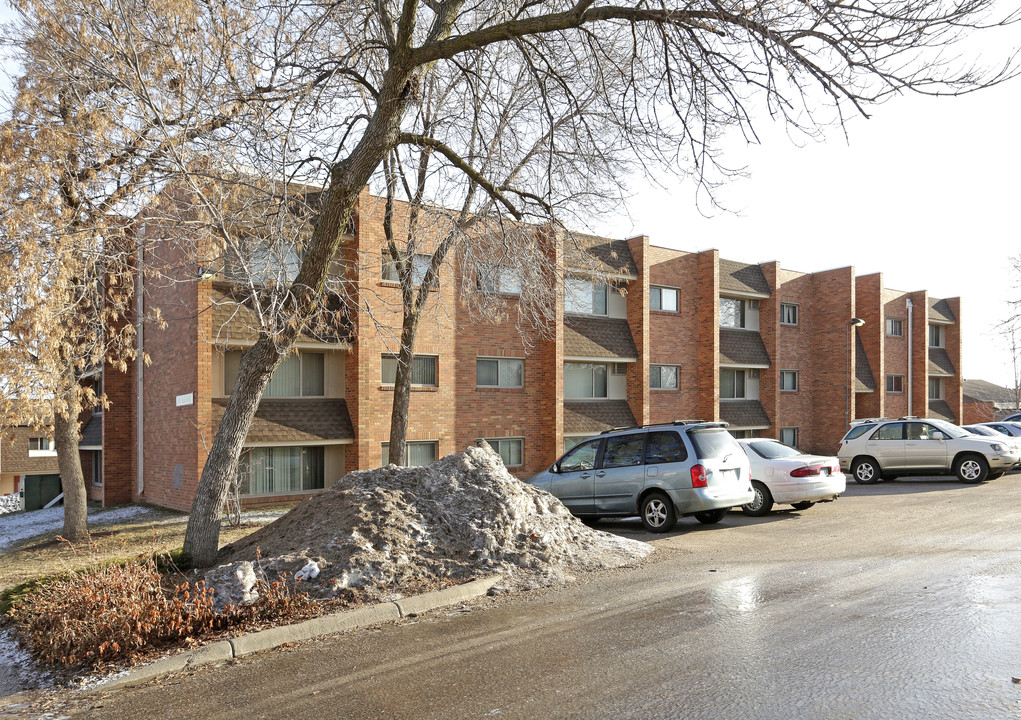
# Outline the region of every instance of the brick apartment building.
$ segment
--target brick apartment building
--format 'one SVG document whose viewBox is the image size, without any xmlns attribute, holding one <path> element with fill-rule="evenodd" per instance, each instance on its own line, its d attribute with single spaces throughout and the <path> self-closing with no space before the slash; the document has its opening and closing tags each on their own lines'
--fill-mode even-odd
<svg viewBox="0 0 1021 720">
<path fill-rule="evenodd" d="M 852 267 L 812 273 L 790 271 L 775 262 L 747 264 L 721 259 L 716 249 L 693 253 L 657 247 L 644 236 L 623 240 L 584 236 L 581 243 L 608 283 L 569 270 L 550 336 L 523 337 L 511 318 L 486 323 L 468 322 L 456 296 L 453 269 L 445 268 L 419 328 L 410 409 L 409 464 L 422 464 L 486 438 L 522 479 L 545 467 L 576 441 L 611 427 L 693 418 L 728 421 L 736 434 L 773 436 L 809 451 L 832 453 L 850 418 L 870 416 L 962 416 L 960 299 L 931 299 L 925 291 L 904 293 L 884 288 L 881 274 L 856 276 Z M 241 350 L 255 341 L 230 302 L 230 284 L 221 277 L 200 278 L 200 268 L 185 266 L 191 280 L 148 289 L 144 301 L 160 308 L 168 326 L 163 331 L 145 324 L 142 341 L 152 365 L 106 372 L 103 379 L 111 408 L 86 424 L 81 450 L 91 497 L 109 504 L 139 501 L 188 510 L 215 430 L 231 388 Z M 363 305 L 332 337 L 301 338 L 268 387 L 247 440 L 245 487 L 248 506 L 292 500 L 331 484 L 347 471 L 377 467 L 386 460 L 396 345 L 379 324 L 400 328 L 399 285 L 389 280 L 383 259 L 382 206 L 364 192 L 342 251 L 359 261 L 351 279 L 365 296 L 375 297 L 372 319 Z M 516 299 L 511 281 L 501 301 L 512 308 Z M 180 257 L 162 257 L 160 263 L 186 265 Z"/>
</svg>

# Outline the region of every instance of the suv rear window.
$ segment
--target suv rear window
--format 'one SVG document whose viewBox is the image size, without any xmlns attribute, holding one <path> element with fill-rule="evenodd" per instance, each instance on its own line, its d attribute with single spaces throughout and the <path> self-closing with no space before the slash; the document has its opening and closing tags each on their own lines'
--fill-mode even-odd
<svg viewBox="0 0 1021 720">
<path fill-rule="evenodd" d="M 713 429 L 693 430 L 688 433 L 694 445 L 697 457 L 701 459 L 712 459 L 721 458 L 735 452 L 743 454 L 743 450 L 729 432 L 721 428 L 711 428 Z"/>
<path fill-rule="evenodd" d="M 852 440 L 861 436 L 876 426 L 871 423 L 864 423 L 851 427 L 850 429 L 845 435 L 843 439 L 846 441 Z"/>
</svg>

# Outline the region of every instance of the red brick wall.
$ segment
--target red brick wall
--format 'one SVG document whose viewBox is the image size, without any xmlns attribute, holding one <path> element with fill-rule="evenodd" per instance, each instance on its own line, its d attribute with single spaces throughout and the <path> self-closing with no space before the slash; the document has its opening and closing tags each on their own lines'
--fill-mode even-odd
<svg viewBox="0 0 1021 720">
<path fill-rule="evenodd" d="M 699 255 L 649 245 L 649 284 L 679 288 L 679 312 L 649 311 L 649 363 L 679 365 L 679 391 L 660 390 L 650 391 L 650 403 L 649 422 L 665 422 L 698 417 L 702 409 L 699 404 L 700 393 L 699 312 L 700 305 L 694 280 L 698 271 Z"/>
<path fill-rule="evenodd" d="M 913 334 L 913 342 L 911 363 L 913 375 L 911 382 L 910 414 L 919 417 L 925 417 L 929 416 L 928 407 L 928 292 L 923 290 L 910 293 L 908 297 L 912 300 Z"/>
<path fill-rule="evenodd" d="M 697 367 L 699 396 L 697 403 L 697 418 L 707 420 L 719 420 L 719 317 L 719 254 L 717 250 L 708 250 L 697 254 L 696 274 L 693 279 L 696 289 L 695 295 L 698 333 L 698 356 Z"/>
<path fill-rule="evenodd" d="M 812 411 L 809 435 L 801 441 L 802 448 L 815 453 L 833 454 L 848 425 L 849 419 L 855 417 L 854 397 L 851 381 L 855 357 L 849 322 L 855 314 L 853 268 L 847 267 L 812 274 L 811 333 L 811 345 L 810 378 L 803 386 L 810 392 Z"/>
<path fill-rule="evenodd" d="M 890 337 L 886 335 L 885 320 L 883 329 L 884 345 L 884 368 L 881 379 L 877 378 L 885 396 L 884 417 L 900 417 L 908 414 L 908 399 L 909 389 L 907 380 L 908 372 L 908 317 L 905 305 L 908 294 L 890 290 L 883 290 L 884 306 L 884 318 L 900 318 L 903 322 L 904 337 Z M 904 376 L 904 393 L 886 393 L 886 374 Z"/>
<path fill-rule="evenodd" d="M 875 273 L 868 275 L 860 276 L 855 279 L 856 296 L 855 300 L 857 316 L 866 322 L 858 331 L 863 343 L 876 385 L 876 390 L 871 393 L 858 393 L 856 397 L 856 417 L 882 417 L 885 413 L 885 376 L 883 370 L 885 363 L 885 304 L 883 300 L 882 273 Z"/>
<path fill-rule="evenodd" d="M 633 415 L 637 424 L 641 426 L 650 422 L 651 402 L 650 377 L 650 315 L 649 298 L 650 274 L 649 239 L 645 236 L 638 236 L 627 241 L 637 268 L 639 277 L 627 285 L 626 307 L 627 317 L 638 356 L 637 362 L 629 365 L 627 369 L 627 398 Z"/>
<path fill-rule="evenodd" d="M 815 294 L 814 275 L 777 268 L 776 276 L 779 289 L 774 291 L 776 334 L 775 348 L 770 354 L 772 365 L 769 371 L 763 371 L 759 376 L 769 375 L 776 387 L 776 408 L 771 429 L 774 437 L 778 437 L 780 428 L 793 427 L 798 429 L 798 443 L 801 448 L 811 447 L 816 441 L 814 418 L 813 389 L 817 381 L 813 360 L 817 353 L 815 332 L 823 326 L 813 299 Z M 798 325 L 779 325 L 779 307 L 782 302 L 798 305 Z M 799 383 L 797 391 L 779 391 L 779 373 L 784 370 L 797 370 Z M 832 351 L 829 356 L 839 359 Z M 760 314 L 760 324 L 764 320 Z"/>
<path fill-rule="evenodd" d="M 961 301 L 959 297 L 946 299 L 948 304 L 956 320 L 955 324 L 945 326 L 945 347 L 956 372 L 954 376 L 945 378 L 945 385 L 946 399 L 959 423 L 962 422 L 963 412 L 963 382 L 961 326 L 962 321 L 961 312 Z"/>
<path fill-rule="evenodd" d="M 778 262 L 769 262 L 759 264 L 770 290 L 771 297 L 760 300 L 759 333 L 771 362 L 770 368 L 760 370 L 759 385 L 760 402 L 770 421 L 770 428 L 760 433 L 765 436 L 777 437 L 779 428 L 777 423 L 780 413 L 780 403 L 789 401 L 791 393 L 785 392 L 781 394 L 779 389 L 780 355 L 780 303 L 789 301 L 785 300 L 780 285 L 780 267 Z M 785 367 L 782 369 L 798 369 Z M 799 325 L 794 327 L 800 328 L 800 316 Z"/>
</svg>

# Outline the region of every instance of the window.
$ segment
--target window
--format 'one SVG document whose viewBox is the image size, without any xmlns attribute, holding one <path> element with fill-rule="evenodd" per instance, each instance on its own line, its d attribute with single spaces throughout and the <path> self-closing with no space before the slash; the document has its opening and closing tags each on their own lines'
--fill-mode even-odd
<svg viewBox="0 0 1021 720">
<path fill-rule="evenodd" d="M 420 285 L 423 281 L 432 261 L 432 256 L 428 254 L 415 254 L 413 258 L 412 275 L 412 281 L 415 286 Z M 400 277 L 398 271 L 396 262 L 384 252 L 382 279 L 389 282 L 400 282 Z"/>
<path fill-rule="evenodd" d="M 436 461 L 438 443 L 433 441 L 406 442 L 406 461 L 403 466 L 412 467 L 416 467 L 428 465 Z M 382 443 L 382 465 L 385 466 L 391 464 L 389 453 L 389 443 Z"/>
<path fill-rule="evenodd" d="M 930 324 L 928 328 L 929 334 L 929 347 L 941 348 L 945 347 L 945 329 L 942 325 Z"/>
<path fill-rule="evenodd" d="M 29 456 L 50 456 L 56 454 L 54 442 L 52 439 L 44 437 L 33 437 L 29 439 Z"/>
<path fill-rule="evenodd" d="M 799 325 L 799 305 L 791 303 L 786 303 L 780 302 L 780 323 L 786 325 Z"/>
<path fill-rule="evenodd" d="M 906 424 L 906 440 L 930 440 L 937 439 L 936 433 L 940 431 L 927 423 L 914 422 Z M 939 437 L 943 437 L 941 432 Z"/>
<path fill-rule="evenodd" d="M 730 428 L 728 430 L 733 437 L 737 439 L 750 439 L 758 437 L 758 430 L 748 429 L 736 429 Z"/>
<path fill-rule="evenodd" d="M 577 363 L 564 363 L 564 374 L 565 398 L 572 399 L 607 398 L 607 366 L 603 364 Z"/>
<path fill-rule="evenodd" d="M 779 433 L 779 441 L 785 445 L 796 448 L 798 445 L 798 427 L 781 427 Z"/>
<path fill-rule="evenodd" d="M 103 379 L 101 374 L 95 376 L 94 383 L 92 388 L 98 402 L 92 407 L 92 415 L 97 416 L 103 414 L 103 405 L 98 400 L 103 394 Z"/>
<path fill-rule="evenodd" d="M 656 431 L 648 433 L 645 460 L 646 464 L 654 464 L 676 462 L 684 462 L 687 458 L 686 448 L 678 433 L 671 431 Z"/>
<path fill-rule="evenodd" d="M 627 374 L 627 363 L 611 363 L 611 375 L 622 376 Z"/>
<path fill-rule="evenodd" d="M 880 427 L 873 438 L 879 440 L 903 440 L 903 423 L 890 423 Z"/>
<path fill-rule="evenodd" d="M 726 368 L 720 369 L 720 399 L 745 399 L 745 371 Z"/>
<path fill-rule="evenodd" d="M 565 313 L 607 315 L 607 285 L 582 278 L 566 278 L 565 283 Z"/>
<path fill-rule="evenodd" d="M 945 399 L 945 387 L 944 378 L 935 377 L 937 378 L 929 378 L 928 383 L 928 393 L 929 400 L 941 400 Z"/>
<path fill-rule="evenodd" d="M 888 374 L 886 377 L 886 391 L 890 393 L 902 393 L 904 390 L 904 375 L 898 375 Z"/>
<path fill-rule="evenodd" d="M 780 391 L 797 391 L 799 388 L 799 375 L 798 371 L 789 370 L 780 372 Z"/>
<path fill-rule="evenodd" d="M 560 472 L 571 472 L 594 469 L 601 440 L 597 438 L 578 444 L 566 454 L 559 463 L 558 468 Z"/>
<path fill-rule="evenodd" d="M 607 438 L 602 461 L 602 468 L 606 469 L 618 467 L 628 467 L 642 464 L 645 439 L 645 433 L 635 433 Z"/>
<path fill-rule="evenodd" d="M 103 473 L 102 452 L 92 452 L 92 461 L 91 465 L 92 469 L 92 484 L 95 486 L 102 486 L 103 482 Z"/>
<path fill-rule="evenodd" d="M 302 253 L 299 247 L 278 241 L 275 242 L 265 238 L 249 238 L 233 248 L 226 258 L 223 274 L 229 279 L 261 285 L 291 283 L 296 277 L 302 263 Z"/>
<path fill-rule="evenodd" d="M 241 494 L 256 495 L 306 492 L 324 488 L 324 447 L 270 447 L 268 448 L 250 448 L 242 454 L 238 468 L 238 474 Z"/>
<path fill-rule="evenodd" d="M 564 441 L 564 452 L 567 452 L 589 437 L 587 434 L 583 436 L 565 436 Z"/>
<path fill-rule="evenodd" d="M 677 312 L 679 308 L 679 292 L 676 288 L 672 288 L 652 286 L 650 289 L 650 310 Z"/>
<path fill-rule="evenodd" d="M 893 337 L 903 337 L 903 320 L 900 318 L 891 318 L 886 318 L 886 335 Z"/>
<path fill-rule="evenodd" d="M 325 393 L 324 377 L 325 373 L 325 353 L 299 352 L 288 356 L 280 362 L 264 392 L 262 397 L 322 397 Z M 224 395 L 230 395 L 236 382 L 241 358 L 241 351 L 227 351 L 224 356 Z"/>
<path fill-rule="evenodd" d="M 494 387 L 517 388 L 523 387 L 523 359 L 490 358 L 477 358 L 477 387 Z"/>
<path fill-rule="evenodd" d="M 652 389 L 675 390 L 679 388 L 679 366 L 673 365 L 650 365 L 650 386 Z"/>
<path fill-rule="evenodd" d="M 743 300 L 734 298 L 720 297 L 719 321 L 720 327 L 745 328 L 745 304 Z"/>
<path fill-rule="evenodd" d="M 487 438 L 485 440 L 501 457 L 503 462 L 506 467 L 514 467 L 523 465 L 523 438 Z"/>
<path fill-rule="evenodd" d="M 415 356 L 412 361 L 411 386 L 434 387 L 438 386 L 438 372 L 437 368 L 438 360 L 437 356 Z M 396 379 L 398 360 L 396 355 L 383 355 L 381 365 L 381 383 L 385 385 L 393 385 Z"/>
<path fill-rule="evenodd" d="M 497 266 L 491 266 L 481 270 L 478 284 L 479 288 L 487 292 L 515 295 L 520 295 L 521 291 L 520 275 L 517 269 L 513 268 Z"/>
</svg>

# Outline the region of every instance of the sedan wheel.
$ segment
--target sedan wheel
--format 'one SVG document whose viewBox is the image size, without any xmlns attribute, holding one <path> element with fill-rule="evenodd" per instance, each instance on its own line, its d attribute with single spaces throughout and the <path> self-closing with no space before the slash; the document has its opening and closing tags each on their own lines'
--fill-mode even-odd
<svg viewBox="0 0 1021 720">
<path fill-rule="evenodd" d="M 694 517 L 699 523 L 706 524 L 714 524 L 720 522 L 727 514 L 730 508 L 723 508 L 714 510 L 694 513 Z"/>
<path fill-rule="evenodd" d="M 758 481 L 753 481 L 752 485 L 755 496 L 753 501 L 742 506 L 742 510 L 744 514 L 755 517 L 764 516 L 771 510 L 774 503 L 771 495 L 768 489 L 765 485 Z"/>
<path fill-rule="evenodd" d="M 664 493 L 656 492 L 646 496 L 641 503 L 640 512 L 642 523 L 647 531 L 657 533 L 669 532 L 676 525 L 676 516 L 672 501 Z"/>
</svg>

